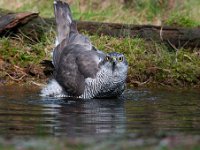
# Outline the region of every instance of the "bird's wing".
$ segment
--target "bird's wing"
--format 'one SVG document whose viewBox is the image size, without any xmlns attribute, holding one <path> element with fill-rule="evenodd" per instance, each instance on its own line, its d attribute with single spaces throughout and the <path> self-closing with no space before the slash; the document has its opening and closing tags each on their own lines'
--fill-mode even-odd
<svg viewBox="0 0 200 150">
<path fill-rule="evenodd" d="M 63 50 L 66 46 L 67 44 L 67 40 L 63 40 L 59 45 L 54 48 L 53 55 L 53 64 L 55 68 L 56 69 L 57 69 L 60 61 L 61 54 Z"/>
<path fill-rule="evenodd" d="M 93 46 L 89 38 L 81 34 L 76 34 L 78 33 L 71 32 L 69 36 L 69 44 L 77 44 L 81 45 L 85 47 L 85 50 L 92 50 L 92 46 Z"/>
<path fill-rule="evenodd" d="M 83 94 L 85 89 L 85 78 L 95 78 L 97 73 L 99 70 L 99 63 L 101 60 L 102 55 L 101 57 L 96 51 L 91 51 L 85 50 L 85 47 L 81 45 L 72 44 L 66 47 L 65 47 L 60 58 L 59 64 L 57 70 L 54 72 L 56 72 L 55 77 L 59 84 L 63 87 L 66 92 L 74 96 L 79 96 Z"/>
</svg>

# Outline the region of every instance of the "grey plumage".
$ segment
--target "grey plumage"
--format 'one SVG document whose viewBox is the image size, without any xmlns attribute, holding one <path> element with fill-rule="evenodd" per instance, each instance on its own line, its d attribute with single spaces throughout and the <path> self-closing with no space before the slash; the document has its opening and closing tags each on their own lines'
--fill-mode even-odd
<svg viewBox="0 0 200 150">
<path fill-rule="evenodd" d="M 59 66 L 60 67 L 56 68 L 56 73 L 55 78 L 58 82 L 65 90 L 67 92 L 75 96 L 79 96 L 84 93 L 85 85 L 85 78 L 94 78 L 96 77 L 96 73 L 99 71 L 99 67 L 97 63 L 96 59 L 99 59 L 98 54 L 96 51 L 86 51 L 82 45 L 74 44 L 73 44 L 64 48 L 64 49 L 60 58 Z"/>
<path fill-rule="evenodd" d="M 42 96 L 73 97 L 83 98 L 106 97 L 115 97 L 121 95 L 124 90 L 125 86 L 125 82 L 127 74 L 128 64 L 123 54 L 118 53 L 114 52 L 107 54 L 99 50 L 92 45 L 88 37 L 78 33 L 75 21 L 73 21 L 70 8 L 69 8 L 68 4 L 61 1 L 54 1 L 54 9 L 56 21 L 57 29 L 57 44 L 54 50 L 53 55 L 53 62 L 55 69 L 54 74 L 54 78 L 47 86 L 43 88 L 42 92 Z"/>
</svg>

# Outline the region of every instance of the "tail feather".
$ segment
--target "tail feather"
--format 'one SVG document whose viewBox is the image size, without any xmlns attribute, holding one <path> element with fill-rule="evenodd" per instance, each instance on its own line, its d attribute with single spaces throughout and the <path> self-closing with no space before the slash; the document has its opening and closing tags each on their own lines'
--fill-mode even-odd
<svg viewBox="0 0 200 150">
<path fill-rule="evenodd" d="M 92 49 L 92 45 L 90 41 L 87 37 L 83 35 L 78 33 L 76 22 L 74 21 L 73 20 L 70 8 L 68 4 L 62 1 L 58 0 L 54 0 L 54 10 L 56 22 L 57 31 L 56 46 L 53 52 L 53 63 L 55 67 L 55 69 L 58 69 L 60 60 L 60 57 L 64 48 L 69 44 L 77 44 L 81 45 L 85 47 L 85 50 L 90 50 Z"/>
<path fill-rule="evenodd" d="M 67 47 L 70 37 L 70 33 L 72 32 L 76 33 L 78 32 L 77 30 L 75 21 L 73 21 L 73 20 L 70 8 L 68 4 L 62 1 L 58 0 L 54 0 L 54 11 L 56 23 L 57 32 L 56 43 L 56 47 L 54 48 L 53 55 L 53 63 L 56 69 L 58 68 L 58 63 L 59 65 L 60 58 L 62 51 L 63 50 L 66 45 Z"/>
<path fill-rule="evenodd" d="M 69 37 L 71 25 L 73 21 L 73 18 L 72 17 L 70 8 L 68 4 L 59 0 L 55 0 L 54 3 L 54 12 L 56 21 L 57 33 L 57 43 L 61 43 L 63 39 L 65 39 Z"/>
</svg>

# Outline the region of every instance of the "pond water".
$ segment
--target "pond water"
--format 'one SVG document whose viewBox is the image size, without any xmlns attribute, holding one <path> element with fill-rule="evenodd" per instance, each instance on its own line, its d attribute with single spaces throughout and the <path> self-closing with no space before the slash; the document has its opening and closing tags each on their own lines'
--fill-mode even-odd
<svg viewBox="0 0 200 150">
<path fill-rule="evenodd" d="M 127 90 L 123 98 L 119 99 L 103 99 L 81 100 L 50 98 L 42 98 L 38 95 L 39 89 L 32 87 L 27 88 L 17 87 L 0 87 L 0 135 L 8 135 L 12 136 L 17 135 L 46 136 L 52 135 L 55 136 L 80 137 L 91 136 L 101 136 L 113 134 L 143 134 L 150 135 L 161 132 L 168 132 L 196 134 L 200 134 L 200 92 L 196 91 L 192 91 L 184 90 L 186 91 L 165 90 L 157 89 L 153 90 L 143 89 L 132 89 Z"/>
</svg>

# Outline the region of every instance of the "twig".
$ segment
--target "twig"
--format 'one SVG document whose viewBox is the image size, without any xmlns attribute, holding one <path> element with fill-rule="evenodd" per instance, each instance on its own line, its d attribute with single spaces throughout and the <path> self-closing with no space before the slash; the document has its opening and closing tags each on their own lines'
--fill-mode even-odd
<svg viewBox="0 0 200 150">
<path fill-rule="evenodd" d="M 33 81 L 32 81 L 29 83 L 36 85 L 40 87 L 44 87 L 45 85 L 46 84 L 37 83 Z"/>
<path fill-rule="evenodd" d="M 113 50 L 115 49 L 107 45 L 105 45 L 105 47 L 111 50 Z"/>
<path fill-rule="evenodd" d="M 22 75 L 23 77 L 23 75 L 27 76 L 29 75 L 25 72 L 24 71 L 23 69 L 18 66 L 14 65 L 14 67 L 15 71 L 21 73 Z"/>
<path fill-rule="evenodd" d="M 168 40 L 167 39 L 168 43 L 169 45 L 170 43 L 170 45 L 176 52 L 176 59 L 175 60 L 177 64 L 178 61 L 177 57 L 178 53 L 178 50 L 180 49 L 178 49 Z"/>
<path fill-rule="evenodd" d="M 8 73 L 6 73 L 12 80 L 17 81 L 21 81 L 26 75 L 25 74 L 21 76 L 21 77 L 17 79 L 13 77 Z"/>
<path fill-rule="evenodd" d="M 150 83 L 151 78 L 150 78 L 144 82 L 135 81 L 131 81 L 131 83 L 134 83 L 138 85 L 139 86 L 141 86 L 147 84 L 149 81 Z"/>
<path fill-rule="evenodd" d="M 18 34 L 14 34 L 16 35 L 12 37 L 12 39 L 17 40 L 19 40 L 22 44 L 23 42 L 23 36 L 20 37 Z"/>
<path fill-rule="evenodd" d="M 189 40 L 185 42 L 182 46 L 183 48 L 191 41 Z"/>
<path fill-rule="evenodd" d="M 161 26 L 160 33 L 160 38 L 162 42 L 163 40 L 163 33 L 162 35 L 163 31 L 163 26 Z"/>
<path fill-rule="evenodd" d="M 34 43 L 35 41 L 31 38 L 26 35 L 19 29 L 19 33 L 22 33 L 20 34 Z"/>
</svg>

